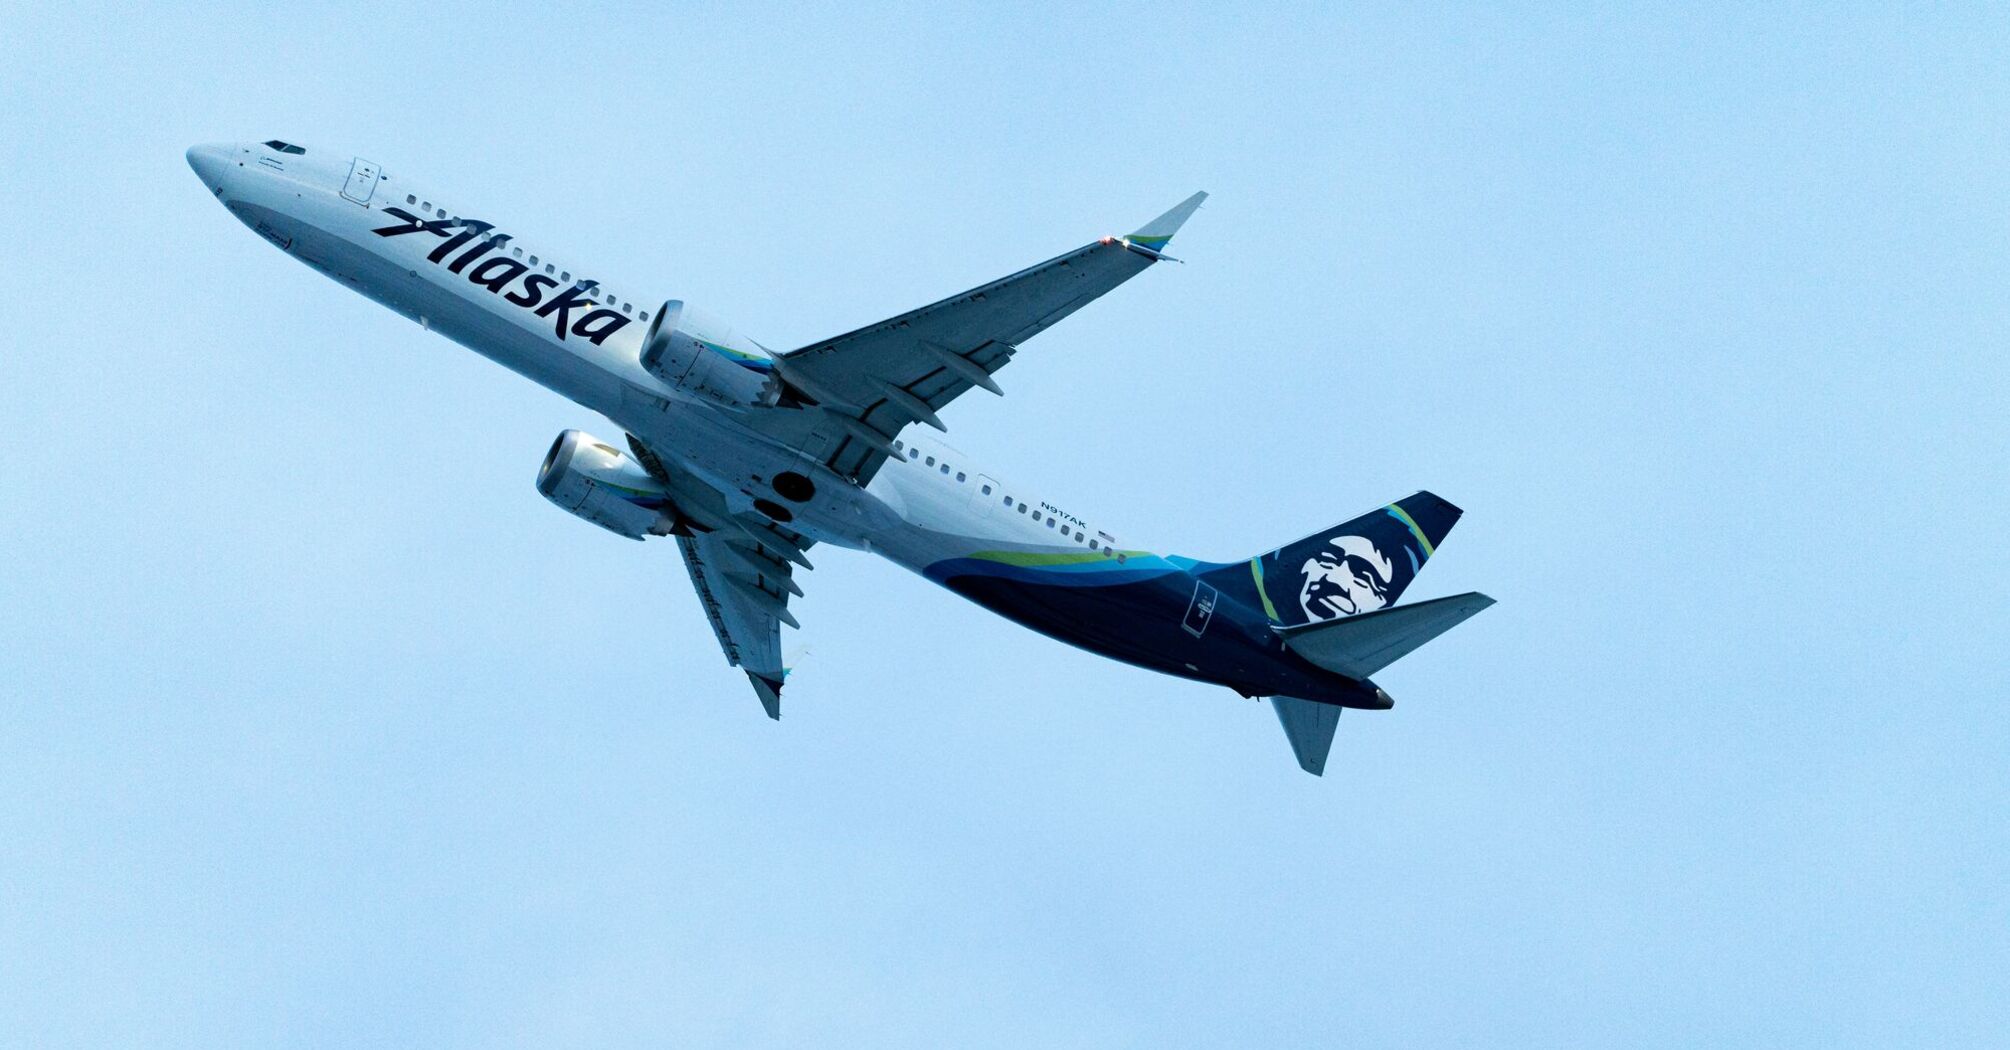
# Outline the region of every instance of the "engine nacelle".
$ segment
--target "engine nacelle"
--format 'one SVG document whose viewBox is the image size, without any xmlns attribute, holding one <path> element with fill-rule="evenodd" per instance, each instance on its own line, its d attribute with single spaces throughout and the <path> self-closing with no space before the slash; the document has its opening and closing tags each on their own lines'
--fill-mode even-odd
<svg viewBox="0 0 2010 1050">
<path fill-rule="evenodd" d="M 652 321 L 641 350 L 641 363 L 648 372 L 672 387 L 722 404 L 748 407 L 775 404 L 779 387 L 773 377 L 773 361 L 761 346 L 735 332 L 729 325 L 706 317 L 677 299 L 665 302 Z"/>
<path fill-rule="evenodd" d="M 670 534 L 679 520 L 666 488 L 629 455 L 579 430 L 566 430 L 555 440 L 537 476 L 537 490 L 558 506 L 579 517 L 625 537 L 640 540 L 648 536 Z"/>
</svg>

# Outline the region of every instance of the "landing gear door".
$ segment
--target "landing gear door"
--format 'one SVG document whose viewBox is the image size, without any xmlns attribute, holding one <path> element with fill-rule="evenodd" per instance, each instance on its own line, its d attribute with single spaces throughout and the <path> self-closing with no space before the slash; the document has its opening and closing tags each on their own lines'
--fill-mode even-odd
<svg viewBox="0 0 2010 1050">
<path fill-rule="evenodd" d="M 342 191 L 344 197 L 360 204 L 367 204 L 373 195 L 380 173 L 377 165 L 361 158 L 356 158 Z"/>
</svg>

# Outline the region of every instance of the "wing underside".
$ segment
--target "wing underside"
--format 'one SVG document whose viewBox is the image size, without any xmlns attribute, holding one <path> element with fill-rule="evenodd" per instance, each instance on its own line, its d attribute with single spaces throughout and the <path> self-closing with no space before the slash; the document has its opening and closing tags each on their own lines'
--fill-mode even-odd
<svg viewBox="0 0 2010 1050">
<path fill-rule="evenodd" d="M 678 544 L 695 590 L 726 658 L 746 673 L 770 718 L 780 719 L 780 692 L 786 672 L 781 655 L 780 628 L 785 618 L 794 625 L 786 610 L 788 590 L 777 582 L 788 578 L 786 561 L 779 567 L 749 565 L 749 559 L 763 556 L 738 549 L 726 538 L 715 533 L 678 538 Z"/>
<path fill-rule="evenodd" d="M 907 425 L 918 422 L 945 430 L 937 412 L 974 386 L 1001 392 L 991 376 L 1009 362 L 1023 342 L 1164 258 L 1161 250 L 1207 195 L 1199 192 L 1128 237 L 1108 237 L 990 283 L 860 329 L 798 349 L 775 360 L 776 373 L 808 409 L 770 411 L 759 423 L 780 439 L 863 485 L 891 452 L 892 439 Z"/>
<path fill-rule="evenodd" d="M 794 579 L 794 569 L 810 567 L 804 552 L 813 544 L 807 538 L 755 514 L 733 514 L 724 496 L 704 481 L 664 459 L 632 434 L 627 438 L 639 461 L 669 492 L 677 519 L 675 535 L 695 592 L 728 662 L 744 670 L 770 718 L 780 719 L 779 695 L 786 672 L 780 646 L 780 626 L 799 626 L 788 608 L 789 597 L 803 593 Z"/>
</svg>

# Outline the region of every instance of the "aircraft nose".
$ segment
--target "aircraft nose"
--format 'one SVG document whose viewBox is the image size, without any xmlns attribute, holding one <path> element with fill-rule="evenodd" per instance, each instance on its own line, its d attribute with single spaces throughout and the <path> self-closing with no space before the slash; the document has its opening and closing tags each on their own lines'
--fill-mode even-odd
<svg viewBox="0 0 2010 1050">
<path fill-rule="evenodd" d="M 213 144 L 203 144 L 190 147 L 186 153 L 186 159 L 203 183 L 214 191 L 220 190 L 233 153 L 228 146 Z"/>
</svg>

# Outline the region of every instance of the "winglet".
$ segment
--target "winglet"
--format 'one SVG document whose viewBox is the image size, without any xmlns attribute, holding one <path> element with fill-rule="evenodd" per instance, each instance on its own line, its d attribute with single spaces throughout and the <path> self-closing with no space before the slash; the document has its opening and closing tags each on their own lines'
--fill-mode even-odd
<svg viewBox="0 0 2010 1050">
<path fill-rule="evenodd" d="M 1181 226 L 1186 222 L 1208 196 L 1205 190 L 1194 194 L 1182 202 L 1123 239 L 1127 246 L 1144 249 L 1148 252 L 1155 255 L 1161 252 Z"/>
<path fill-rule="evenodd" d="M 780 690 L 783 683 L 781 679 L 768 677 L 749 671 L 747 675 L 769 717 L 778 721 L 780 717 Z"/>
</svg>

